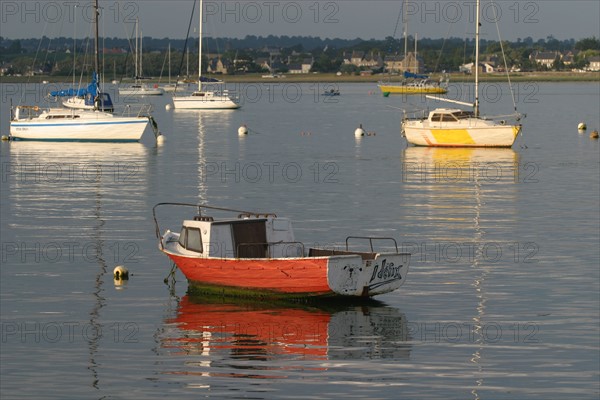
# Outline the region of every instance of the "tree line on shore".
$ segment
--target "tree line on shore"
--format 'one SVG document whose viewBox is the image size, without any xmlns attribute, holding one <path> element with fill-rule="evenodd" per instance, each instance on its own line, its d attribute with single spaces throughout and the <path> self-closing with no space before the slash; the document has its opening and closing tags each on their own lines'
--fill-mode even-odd
<svg viewBox="0 0 600 400">
<path fill-rule="evenodd" d="M 382 40 L 342 39 L 324 39 L 316 37 L 272 36 L 265 37 L 247 36 L 243 39 L 227 38 L 206 38 L 203 44 L 203 52 L 230 61 L 230 73 L 268 72 L 256 60 L 261 59 L 280 60 L 280 72 L 285 72 L 287 63 L 298 62 L 308 57 L 312 59 L 312 72 L 339 72 L 358 73 L 359 69 L 344 64 L 344 58 L 354 51 L 379 55 L 383 58 L 390 55 L 403 55 L 405 40 L 391 37 Z M 82 39 L 75 42 L 71 38 L 7 39 L 0 37 L 0 66 L 3 75 L 23 75 L 32 73 L 59 76 L 67 76 L 89 71 L 92 67 L 92 39 Z M 530 55 L 536 51 L 570 52 L 575 57 L 569 68 L 583 68 L 588 57 L 600 55 L 600 40 L 594 37 L 577 40 L 572 39 L 560 40 L 549 36 L 545 39 L 534 40 L 530 37 L 502 42 L 508 65 L 517 67 L 523 71 L 546 69 L 530 59 Z M 143 75 L 153 77 L 166 76 L 170 66 L 172 76 L 197 76 L 197 65 L 198 39 L 188 41 L 187 52 L 184 52 L 185 39 L 152 38 L 144 37 Z M 473 39 L 456 38 L 440 39 L 423 38 L 418 40 L 418 51 L 428 72 L 457 71 L 460 65 L 473 61 L 475 43 Z M 134 76 L 133 46 L 131 40 L 119 38 L 101 38 L 102 60 L 106 77 L 117 79 Z M 493 40 L 481 40 L 481 47 L 484 55 L 498 55 L 501 50 L 501 43 Z M 170 65 L 167 64 L 167 50 L 170 46 L 171 52 Z M 566 66 L 557 63 L 553 69 L 560 69 Z M 209 63 L 203 63 L 203 73 Z M 409 43 L 414 44 L 413 38 L 409 36 Z"/>
</svg>

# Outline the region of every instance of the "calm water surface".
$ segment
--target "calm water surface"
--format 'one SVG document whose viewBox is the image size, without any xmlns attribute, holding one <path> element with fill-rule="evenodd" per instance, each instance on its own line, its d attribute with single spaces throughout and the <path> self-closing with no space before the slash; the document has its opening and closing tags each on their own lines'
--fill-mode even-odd
<svg viewBox="0 0 600 400">
<path fill-rule="evenodd" d="M 149 131 L 141 144 L 2 143 L 0 147 L 1 177 L 1 398 L 115 399 L 224 397 L 231 398 L 385 398 L 502 399 L 597 398 L 600 393 L 599 316 L 600 312 L 599 241 L 599 142 L 589 139 L 589 130 L 599 128 L 600 88 L 597 83 L 518 85 L 517 107 L 526 114 L 523 132 L 512 149 L 432 149 L 408 147 L 399 132 L 400 109 L 423 105 L 420 98 L 382 97 L 373 84 L 341 84 L 341 97 L 321 98 L 322 85 L 259 84 L 238 86 L 246 101 L 239 111 L 203 112 L 164 109 L 169 97 L 145 99 L 155 104 L 155 116 L 167 141 L 157 148 Z M 309 244 L 340 243 L 349 235 L 394 236 L 413 257 L 407 283 L 398 292 L 378 297 L 376 303 L 339 305 L 317 304 L 280 305 L 187 296 L 187 282 L 179 272 L 170 286 L 162 282 L 171 269 L 167 258 L 157 250 L 151 207 L 161 201 L 201 202 L 219 206 L 272 212 L 293 218 L 297 239 Z M 35 96 L 24 87 L 3 84 L 0 132 L 8 133 L 9 100 Z M 504 86 L 489 87 L 484 113 L 507 113 L 512 107 Z M 121 263 L 133 274 L 125 287 L 114 285 L 111 270 Z M 160 217 L 163 228 L 177 229 L 184 214 L 166 213 Z M 357 140 L 353 133 L 360 123 L 370 135 Z M 239 138 L 236 130 L 244 123 L 250 128 L 250 135 Z M 577 133 L 578 122 L 588 123 L 588 133 Z"/>
</svg>

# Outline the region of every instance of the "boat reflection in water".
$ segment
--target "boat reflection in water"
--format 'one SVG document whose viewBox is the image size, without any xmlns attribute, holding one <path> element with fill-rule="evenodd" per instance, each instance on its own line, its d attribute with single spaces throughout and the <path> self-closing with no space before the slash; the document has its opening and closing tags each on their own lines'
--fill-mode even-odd
<svg viewBox="0 0 600 400">
<path fill-rule="evenodd" d="M 185 372 L 175 372 L 176 374 L 210 376 L 231 376 L 240 377 L 240 369 L 252 370 L 242 375 L 255 378 L 271 378 L 284 377 L 274 371 L 293 369 L 288 361 L 303 360 L 302 369 L 327 369 L 326 364 L 317 361 L 332 360 L 409 359 L 411 349 L 405 316 L 396 309 L 374 300 L 357 304 L 328 306 L 324 308 L 311 304 L 284 303 L 280 305 L 262 302 L 224 302 L 221 297 L 193 297 L 186 295 L 180 301 L 176 317 L 166 321 L 160 345 L 174 355 L 191 356 L 186 363 Z M 248 365 L 242 361 L 262 361 L 266 363 Z M 312 360 L 317 362 L 312 368 L 304 363 Z"/>
<path fill-rule="evenodd" d="M 455 305 L 461 304 L 461 296 L 471 293 L 475 300 L 469 298 L 463 307 L 472 307 L 471 318 L 472 330 L 470 340 L 474 346 L 468 360 L 476 369 L 471 393 L 475 399 L 480 399 L 479 390 L 489 384 L 483 381 L 487 375 L 488 355 L 496 350 L 485 332 L 486 324 L 491 324 L 488 308 L 489 293 L 494 291 L 496 303 L 500 298 L 502 274 L 519 274 L 518 256 L 519 248 L 515 248 L 514 228 L 518 225 L 517 184 L 536 181 L 534 164 L 519 165 L 519 154 L 509 148 L 453 148 L 407 147 L 403 154 L 403 181 L 407 190 L 404 201 L 417 209 L 408 210 L 409 223 L 415 228 L 425 226 L 430 237 L 439 252 L 433 260 L 422 252 L 414 257 L 423 261 L 419 270 L 431 283 L 441 271 L 452 271 L 444 274 L 441 283 L 454 297 Z M 469 292 L 459 282 L 472 282 Z"/>
</svg>

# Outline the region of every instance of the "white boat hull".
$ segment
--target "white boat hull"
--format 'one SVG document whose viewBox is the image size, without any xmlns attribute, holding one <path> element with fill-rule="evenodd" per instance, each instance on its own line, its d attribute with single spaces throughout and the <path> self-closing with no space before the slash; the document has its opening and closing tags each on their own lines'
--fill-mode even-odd
<svg viewBox="0 0 600 400">
<path fill-rule="evenodd" d="M 427 120 L 411 121 L 405 121 L 403 124 L 403 132 L 408 142 L 417 146 L 448 147 L 511 147 L 521 129 L 521 125 L 503 125 L 480 119 L 472 119 L 460 124 L 431 123 Z"/>
<path fill-rule="evenodd" d="M 99 112 L 92 112 L 84 111 L 79 113 L 80 117 L 72 119 L 63 118 L 47 119 L 48 113 L 43 113 L 38 118 L 12 120 L 10 124 L 10 134 L 13 140 L 60 141 L 126 142 L 135 142 L 140 140 L 149 122 L 147 117 L 114 117 L 110 114 Z"/>
<path fill-rule="evenodd" d="M 136 88 L 119 88 L 119 94 L 122 96 L 126 96 L 133 95 L 138 96 L 163 95 L 165 91 L 161 88 L 142 88 L 144 89 Z"/>
<path fill-rule="evenodd" d="M 173 104 L 175 108 L 180 109 L 236 109 L 240 107 L 240 105 L 236 103 L 226 96 L 208 96 L 205 98 L 200 98 L 196 96 L 183 96 L 179 97 L 173 97 Z"/>
</svg>

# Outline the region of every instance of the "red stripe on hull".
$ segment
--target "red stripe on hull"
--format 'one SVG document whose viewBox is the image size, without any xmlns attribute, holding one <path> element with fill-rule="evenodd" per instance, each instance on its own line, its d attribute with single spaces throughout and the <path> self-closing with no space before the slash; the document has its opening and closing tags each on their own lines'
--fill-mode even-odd
<svg viewBox="0 0 600 400">
<path fill-rule="evenodd" d="M 183 257 L 172 254 L 168 254 L 190 282 L 197 282 L 205 284 L 247 289 L 264 290 L 283 293 L 307 293 L 319 295 L 332 293 L 327 280 L 327 258 L 319 258 L 283 260 L 271 259 L 208 259 Z"/>
</svg>

